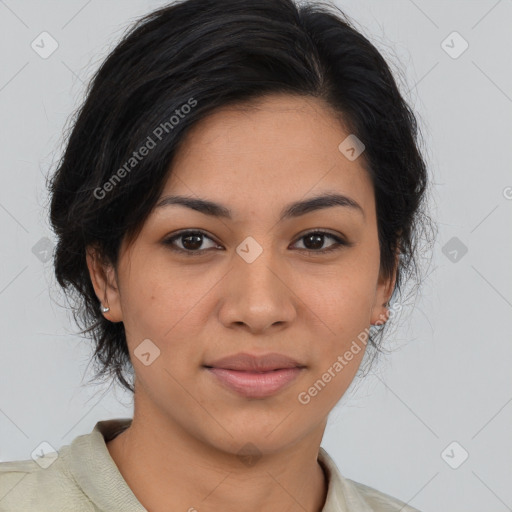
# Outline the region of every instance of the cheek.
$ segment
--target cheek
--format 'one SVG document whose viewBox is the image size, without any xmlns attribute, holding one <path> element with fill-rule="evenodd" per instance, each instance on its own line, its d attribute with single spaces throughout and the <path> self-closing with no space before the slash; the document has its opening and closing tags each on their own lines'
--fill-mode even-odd
<svg viewBox="0 0 512 512">
<path fill-rule="evenodd" d="M 311 351 L 311 374 L 299 391 L 303 394 L 297 397 L 298 403 L 306 406 L 317 414 L 330 409 L 341 399 L 356 375 L 365 353 L 369 334 L 370 304 L 368 294 L 364 294 L 359 290 L 346 287 L 341 290 L 333 287 L 328 293 L 315 295 L 309 303 L 311 310 L 319 312 L 318 328 L 311 335 L 312 339 L 318 339 Z"/>
<path fill-rule="evenodd" d="M 143 340 L 150 339 L 160 349 L 161 361 L 167 368 L 185 369 L 196 361 L 200 355 L 194 340 L 201 339 L 201 334 L 208 319 L 206 308 L 208 304 L 208 295 L 218 278 L 192 269 L 178 269 L 158 263 L 158 259 L 137 266 L 137 261 L 133 257 L 130 274 L 126 273 L 121 298 L 123 317 L 128 343 L 131 354 Z"/>
<path fill-rule="evenodd" d="M 168 330 L 191 309 L 195 297 L 197 302 L 197 278 L 190 281 L 179 269 L 173 268 L 163 256 L 157 253 L 145 258 L 143 254 L 133 254 L 130 260 L 130 265 L 125 267 L 120 277 L 121 283 L 121 301 L 124 322 L 140 333 L 142 331 L 147 331 L 160 338 Z"/>
<path fill-rule="evenodd" d="M 358 256 L 346 261 L 346 265 L 341 265 L 327 274 L 324 268 L 302 280 L 297 294 L 304 299 L 303 314 L 314 331 L 313 337 L 318 339 L 311 353 L 315 362 L 312 369 L 313 381 L 320 379 L 319 385 L 325 384 L 320 401 L 338 399 L 350 384 L 358 369 L 365 352 L 368 339 L 372 306 L 374 298 L 377 275 L 373 260 Z"/>
<path fill-rule="evenodd" d="M 294 284 L 294 291 L 303 301 L 309 311 L 317 316 L 325 331 L 335 338 L 344 338 L 354 333 L 354 329 L 364 328 L 370 320 L 371 309 L 375 296 L 377 275 L 375 270 L 367 259 L 359 257 L 353 257 L 330 269 L 320 268 L 313 272 L 309 272 L 299 281 Z"/>
</svg>

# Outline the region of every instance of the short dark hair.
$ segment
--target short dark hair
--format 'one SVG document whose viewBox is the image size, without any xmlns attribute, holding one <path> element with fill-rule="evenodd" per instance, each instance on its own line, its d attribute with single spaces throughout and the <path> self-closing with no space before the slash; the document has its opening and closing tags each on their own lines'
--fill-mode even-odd
<svg viewBox="0 0 512 512">
<path fill-rule="evenodd" d="M 418 242 L 431 226 L 426 211 L 427 169 L 419 148 L 417 119 L 401 95 L 384 57 L 336 6 L 318 2 L 298 6 L 291 0 L 186 0 L 167 5 L 137 20 L 100 66 L 88 85 L 85 100 L 75 114 L 62 156 L 48 184 L 51 199 L 50 220 L 57 237 L 54 263 L 56 278 L 71 299 L 75 320 L 95 342 L 96 377 L 112 376 L 126 389 L 134 393 L 133 372 L 123 322 L 113 323 L 104 318 L 89 275 L 86 260 L 86 246 L 96 246 L 105 260 L 116 266 L 121 241 L 135 238 L 156 202 L 169 175 L 172 159 L 189 129 L 217 109 L 230 105 L 244 105 L 276 92 L 320 99 L 340 120 L 343 126 L 366 145 L 361 157 L 374 185 L 379 238 L 381 271 L 385 277 L 398 270 L 394 293 L 401 290 L 402 281 L 418 276 Z M 370 336 L 369 344 L 379 351 L 384 325 Z M 146 157 L 137 159 L 132 154 L 146 146 Z M 400 250 L 399 265 L 395 266 L 396 249 Z"/>
</svg>

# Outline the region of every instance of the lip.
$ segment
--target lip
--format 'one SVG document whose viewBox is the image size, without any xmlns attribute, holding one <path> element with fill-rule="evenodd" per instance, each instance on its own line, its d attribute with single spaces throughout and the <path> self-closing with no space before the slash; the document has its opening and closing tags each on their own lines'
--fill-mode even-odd
<svg viewBox="0 0 512 512">
<path fill-rule="evenodd" d="M 271 396 L 284 389 L 301 374 L 305 367 L 294 359 L 278 353 L 270 353 L 259 356 L 243 353 L 233 355 L 219 359 L 204 366 L 223 386 L 247 398 L 263 398 Z"/>
<path fill-rule="evenodd" d="M 206 368 L 221 384 L 243 396 L 249 398 L 265 398 L 275 394 L 282 390 L 295 380 L 304 369 L 303 367 L 296 367 L 273 370 L 265 372 L 251 372 L 210 367 Z"/>
<path fill-rule="evenodd" d="M 301 364 L 294 359 L 279 353 L 269 353 L 257 356 L 246 353 L 240 353 L 225 357 L 204 365 L 203 366 L 224 369 L 251 372 L 266 372 L 276 370 L 294 368 L 302 368 L 306 365 Z"/>
</svg>

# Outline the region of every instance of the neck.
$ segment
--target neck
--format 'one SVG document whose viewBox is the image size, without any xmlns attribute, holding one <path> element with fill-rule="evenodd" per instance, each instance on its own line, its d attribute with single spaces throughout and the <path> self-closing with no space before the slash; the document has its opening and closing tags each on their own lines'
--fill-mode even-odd
<svg viewBox="0 0 512 512">
<path fill-rule="evenodd" d="M 318 429 L 294 444 L 277 451 L 251 453 L 250 444 L 245 449 L 246 456 L 221 450 L 194 437 L 193 433 L 184 431 L 168 419 L 158 421 L 158 416 L 145 414 L 142 420 L 134 413 L 134 418 L 129 428 L 107 443 L 107 448 L 123 477 L 140 503 L 148 510 L 155 512 L 174 510 L 205 512 L 223 510 L 243 510 L 247 512 L 300 512 L 321 512 L 325 502 L 327 491 L 327 478 L 317 456 L 326 423 L 321 424 Z"/>
</svg>

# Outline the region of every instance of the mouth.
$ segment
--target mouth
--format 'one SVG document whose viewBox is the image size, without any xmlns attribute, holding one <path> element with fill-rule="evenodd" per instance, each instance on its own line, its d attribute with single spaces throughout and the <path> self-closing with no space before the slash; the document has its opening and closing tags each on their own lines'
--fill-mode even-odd
<svg viewBox="0 0 512 512">
<path fill-rule="evenodd" d="M 266 398 L 274 395 L 286 389 L 292 382 L 296 380 L 306 367 L 276 368 L 265 371 L 241 370 L 206 366 L 204 367 L 219 385 L 237 394 L 247 398 Z"/>
<path fill-rule="evenodd" d="M 255 374 L 264 374 L 279 371 L 283 370 L 292 369 L 295 367 L 276 368 L 272 368 L 263 370 L 243 369 L 226 367 L 218 367 L 205 365 L 202 367 L 209 369 L 220 369 L 239 372 Z M 303 368 L 303 366 L 296 366 L 296 368 Z"/>
<path fill-rule="evenodd" d="M 261 372 L 262 373 L 274 370 L 279 370 L 305 366 L 292 358 L 283 354 L 275 353 L 269 353 L 261 355 L 254 355 L 247 353 L 237 353 L 239 354 L 230 355 L 214 361 L 207 363 L 203 366 L 238 371 L 254 372 L 255 373 Z"/>
<path fill-rule="evenodd" d="M 294 359 L 284 354 L 274 353 L 259 354 L 237 353 L 208 363 L 203 366 L 213 378 L 216 384 L 246 398 L 267 398 L 284 390 L 304 372 L 306 367 Z"/>
</svg>

